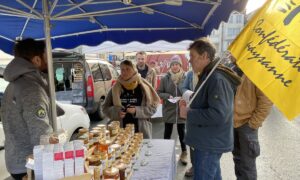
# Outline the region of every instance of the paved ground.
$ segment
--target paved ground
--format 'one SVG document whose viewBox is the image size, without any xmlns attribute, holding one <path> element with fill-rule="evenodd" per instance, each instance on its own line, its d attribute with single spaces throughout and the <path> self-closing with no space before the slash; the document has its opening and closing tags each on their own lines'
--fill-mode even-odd
<svg viewBox="0 0 300 180">
<path fill-rule="evenodd" d="M 300 175 L 300 154 L 299 156 L 300 148 L 300 117 L 299 117 L 293 121 L 288 121 L 280 114 L 276 108 L 273 108 L 271 113 L 262 127 L 259 132 L 259 136 L 261 147 L 261 156 L 257 159 L 258 173 L 258 180 L 294 180 L 299 179 Z M 221 162 L 222 175 L 224 180 L 231 180 L 235 179 L 233 168 L 232 156 L 230 152 L 223 155 Z M 153 138 L 162 138 L 163 134 L 164 124 L 159 119 L 153 123 Z M 0 179 L 4 179 L 8 180 L 9 176 L 5 168 L 4 157 L 4 149 L 0 153 Z M 176 179 L 178 180 L 189 179 L 184 177 L 184 172 L 191 165 L 184 166 L 177 162 L 177 172 Z M 177 160 L 179 159 L 180 151 L 180 147 L 176 128 L 174 128 L 172 138 L 176 140 L 176 148 Z M 100 122 L 93 121 L 91 126 L 94 126 Z M 102 121 L 99 123 L 106 123 L 106 121 Z"/>
</svg>

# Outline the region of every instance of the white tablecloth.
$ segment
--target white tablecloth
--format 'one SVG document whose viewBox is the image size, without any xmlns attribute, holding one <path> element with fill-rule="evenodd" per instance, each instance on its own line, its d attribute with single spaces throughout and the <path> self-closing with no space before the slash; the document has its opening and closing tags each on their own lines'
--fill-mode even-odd
<svg viewBox="0 0 300 180">
<path fill-rule="evenodd" d="M 133 171 L 132 180 L 153 180 L 151 179 L 160 180 L 174 180 L 176 175 L 176 168 L 175 145 L 175 141 L 173 140 L 154 139 L 150 140 L 143 140 L 145 141 L 149 141 L 153 145 L 150 149 L 147 144 L 143 144 L 143 146 L 141 150 L 140 155 L 137 161 L 134 166 L 136 170 Z M 142 161 L 146 161 L 148 165 L 142 166 L 141 164 Z M 147 156 L 145 155 L 147 151 L 151 151 L 151 156 Z"/>
</svg>

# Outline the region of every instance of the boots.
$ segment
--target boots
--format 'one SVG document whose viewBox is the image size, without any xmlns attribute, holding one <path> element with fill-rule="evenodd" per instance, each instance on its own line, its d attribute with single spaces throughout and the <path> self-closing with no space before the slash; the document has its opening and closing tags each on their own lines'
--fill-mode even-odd
<svg viewBox="0 0 300 180">
<path fill-rule="evenodd" d="M 187 165 L 187 151 L 183 151 L 180 156 L 180 161 L 183 165 Z"/>
</svg>

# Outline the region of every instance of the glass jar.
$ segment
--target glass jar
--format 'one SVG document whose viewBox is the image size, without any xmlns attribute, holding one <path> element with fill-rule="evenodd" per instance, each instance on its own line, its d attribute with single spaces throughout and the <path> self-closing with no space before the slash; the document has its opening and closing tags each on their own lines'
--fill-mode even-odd
<svg viewBox="0 0 300 180">
<path fill-rule="evenodd" d="M 110 133 L 110 137 L 113 137 L 117 135 L 118 133 L 118 129 L 117 125 L 116 125 L 112 123 L 108 125 L 108 129 Z"/>
<path fill-rule="evenodd" d="M 80 128 L 78 132 L 78 136 L 80 136 L 86 133 L 88 133 L 89 130 L 86 128 Z"/>
<path fill-rule="evenodd" d="M 99 166 L 101 164 L 100 157 L 99 155 L 92 155 L 88 157 L 89 165 L 92 166 Z"/>
<path fill-rule="evenodd" d="M 121 145 L 120 146 L 120 154 L 122 154 L 126 151 L 125 146 L 125 140 L 123 139 L 119 139 L 121 140 L 117 140 L 116 143 L 117 144 Z"/>
<path fill-rule="evenodd" d="M 93 133 L 89 133 L 89 148 L 91 148 L 94 144 L 94 139 L 93 138 L 94 134 Z"/>
<path fill-rule="evenodd" d="M 129 135 L 130 138 L 133 137 L 134 133 L 135 133 L 135 129 L 134 124 L 127 124 L 125 128 L 125 130 Z"/>
<path fill-rule="evenodd" d="M 115 153 L 114 149 L 111 148 L 111 146 L 109 146 L 107 155 L 108 159 L 108 167 L 111 167 L 113 162 L 115 161 Z"/>
<path fill-rule="evenodd" d="M 111 142 L 110 140 L 109 140 L 102 139 L 100 140 L 99 151 L 107 153 L 108 151 L 108 147 L 110 146 Z"/>
<path fill-rule="evenodd" d="M 81 128 L 80 130 L 79 128 L 78 134 L 78 138 L 76 139 L 81 140 L 83 140 L 84 144 L 84 145 L 88 150 L 89 146 L 89 133 L 87 128 Z"/>
<path fill-rule="evenodd" d="M 100 153 L 100 155 L 99 156 L 102 169 L 104 169 L 108 167 L 108 160 L 107 153 Z M 101 173 L 102 175 L 102 172 Z"/>
<path fill-rule="evenodd" d="M 125 180 L 127 176 L 126 171 L 126 167 L 127 167 L 125 163 L 121 161 L 117 161 L 114 165 L 114 167 L 118 168 L 119 170 L 120 180 Z"/>
<path fill-rule="evenodd" d="M 121 159 L 121 163 L 122 161 L 126 166 L 125 173 L 125 177 L 128 177 L 130 174 L 132 170 L 132 165 L 131 158 L 125 155 L 122 155 Z"/>
<path fill-rule="evenodd" d="M 110 132 L 111 131 L 107 130 L 105 132 L 106 139 L 110 139 L 111 135 L 110 137 Z"/>
<path fill-rule="evenodd" d="M 120 176 L 119 175 L 119 169 L 115 167 L 112 167 L 104 169 L 103 175 L 103 179 L 106 180 L 104 179 L 109 180 L 107 179 L 115 180 L 119 180 Z"/>
<path fill-rule="evenodd" d="M 101 180 L 101 167 L 99 166 L 95 166 L 94 169 L 94 180 Z"/>
<path fill-rule="evenodd" d="M 116 159 L 120 158 L 121 154 L 121 145 L 117 144 L 113 144 L 109 147 L 111 147 L 115 153 L 115 157 Z"/>
<path fill-rule="evenodd" d="M 106 129 L 106 125 L 104 124 L 99 124 L 96 126 L 100 129 Z"/>
</svg>

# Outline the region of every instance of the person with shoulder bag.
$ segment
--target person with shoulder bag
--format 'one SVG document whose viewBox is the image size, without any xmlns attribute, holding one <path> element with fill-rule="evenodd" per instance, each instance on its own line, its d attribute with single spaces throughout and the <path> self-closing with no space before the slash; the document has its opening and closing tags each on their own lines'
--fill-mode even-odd
<svg viewBox="0 0 300 180">
<path fill-rule="evenodd" d="M 159 87 L 157 90 L 159 96 L 163 101 L 163 117 L 165 124 L 164 139 L 170 139 L 172 134 L 173 129 L 173 125 L 176 124 L 180 142 L 182 152 L 180 156 L 180 161 L 183 165 L 187 165 L 187 149 L 185 144 L 183 141 L 185 133 L 185 119 L 179 117 L 179 109 L 178 98 L 180 98 L 182 94 L 181 89 L 183 82 L 185 78 L 185 73 L 182 68 L 182 61 L 178 55 L 174 55 L 171 59 L 170 64 L 170 69 L 166 75 L 162 79 Z M 173 100 L 173 102 L 169 102 Z"/>
</svg>

